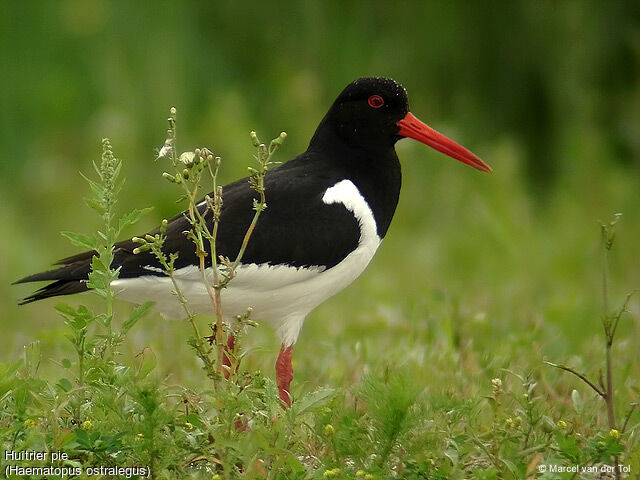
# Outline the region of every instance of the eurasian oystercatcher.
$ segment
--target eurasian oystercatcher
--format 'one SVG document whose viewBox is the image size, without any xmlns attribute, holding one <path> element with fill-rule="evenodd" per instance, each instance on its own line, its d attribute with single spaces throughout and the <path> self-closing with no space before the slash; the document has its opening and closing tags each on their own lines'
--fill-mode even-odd
<svg viewBox="0 0 640 480">
<path fill-rule="evenodd" d="M 282 401 L 290 406 L 290 385 L 293 377 L 291 354 L 306 316 L 320 304 L 352 283 L 367 267 L 388 230 L 398 201 L 401 184 L 401 167 L 393 145 L 402 138 L 412 138 L 481 171 L 490 172 L 491 168 L 472 153 L 424 124 L 409 112 L 406 90 L 394 80 L 382 78 L 361 78 L 348 85 L 337 98 L 321 122 L 304 153 L 268 172 L 264 180 L 268 206 L 261 216 L 234 278 L 221 294 L 225 320 L 231 322 L 251 306 L 253 318 L 270 323 L 283 343 L 276 364 L 277 383 Z M 117 243 L 113 265 L 120 268 L 119 278 L 111 285 L 120 298 L 136 303 L 152 300 L 164 317 L 181 318 L 182 309 L 172 292 L 172 284 L 151 252 L 133 254 L 137 244 L 130 239 Z M 191 227 L 181 212 L 168 222 L 165 251 L 178 253 L 175 275 L 193 311 L 208 314 L 211 308 L 210 299 L 201 280 L 193 244 L 183 233 Z M 253 216 L 252 203 L 256 195 L 245 178 L 223 187 L 223 205 L 216 249 L 219 254 L 234 259 Z M 20 302 L 22 303 L 85 291 L 93 250 L 58 261 L 59 268 L 26 277 L 17 282 L 53 281 Z"/>
</svg>

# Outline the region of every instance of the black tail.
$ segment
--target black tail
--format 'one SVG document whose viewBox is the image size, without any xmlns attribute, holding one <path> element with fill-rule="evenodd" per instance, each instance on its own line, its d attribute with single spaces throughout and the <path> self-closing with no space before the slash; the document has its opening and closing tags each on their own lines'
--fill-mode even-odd
<svg viewBox="0 0 640 480">
<path fill-rule="evenodd" d="M 64 280 L 58 280 L 43 287 L 33 293 L 33 294 L 18 301 L 19 305 L 27 304 L 35 301 L 57 296 L 66 295 L 83 292 L 88 290 L 86 279 L 81 281 L 75 280 L 68 281 Z"/>
<path fill-rule="evenodd" d="M 61 260 L 56 264 L 63 265 L 58 268 L 28 276 L 13 283 L 16 284 L 43 281 L 52 281 L 52 282 L 36 291 L 31 295 L 19 301 L 20 305 L 51 297 L 66 295 L 83 292 L 88 290 L 87 283 L 92 258 L 96 252 L 84 252 L 78 255 Z"/>
</svg>

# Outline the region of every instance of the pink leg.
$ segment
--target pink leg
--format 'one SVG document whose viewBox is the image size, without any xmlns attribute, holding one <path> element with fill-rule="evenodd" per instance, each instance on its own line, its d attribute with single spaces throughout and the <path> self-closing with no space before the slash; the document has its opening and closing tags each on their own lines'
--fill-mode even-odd
<svg viewBox="0 0 640 480">
<path fill-rule="evenodd" d="M 226 379 L 229 379 L 231 372 L 231 361 L 227 353 L 228 351 L 231 355 L 235 355 L 235 338 L 233 334 L 229 334 L 227 341 L 227 347 L 225 352 L 223 355 L 223 366 L 228 367 L 223 369 L 223 372 Z M 238 367 L 236 363 L 235 370 L 236 372 Z"/>
<path fill-rule="evenodd" d="M 293 370 L 291 361 L 292 353 L 292 346 L 285 347 L 283 344 L 276 362 L 276 379 L 280 398 L 283 403 L 283 408 L 287 408 L 291 406 L 290 385 L 293 378 Z"/>
</svg>

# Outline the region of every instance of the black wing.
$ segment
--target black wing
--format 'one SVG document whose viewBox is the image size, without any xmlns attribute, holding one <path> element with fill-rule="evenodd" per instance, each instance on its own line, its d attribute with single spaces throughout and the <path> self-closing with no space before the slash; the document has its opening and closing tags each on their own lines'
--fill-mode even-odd
<svg viewBox="0 0 640 480">
<path fill-rule="evenodd" d="M 265 180 L 267 208 L 261 215 L 242 259 L 242 263 L 285 265 L 299 267 L 316 265 L 332 268 L 357 247 L 360 236 L 359 224 L 352 214 L 341 204 L 325 204 L 322 200 L 325 191 L 343 178 L 318 157 L 306 153 L 267 173 Z M 233 260 L 237 255 L 254 214 L 252 201 L 258 197 L 245 178 L 223 187 L 223 206 L 216 244 L 216 252 Z M 26 303 L 48 297 L 85 291 L 91 260 L 96 252 L 88 251 L 59 261 L 59 268 L 26 277 L 15 283 L 49 280 L 55 281 L 21 301 Z M 129 278 L 144 275 L 163 275 L 159 261 L 149 252 L 134 255 L 132 250 L 138 246 L 131 239 L 116 243 L 113 266 L 120 267 L 120 278 Z M 178 253 L 176 268 L 198 264 L 194 245 L 184 234 L 191 226 L 182 212 L 169 221 L 164 249 L 166 253 Z M 212 218 L 210 211 L 206 217 L 211 228 Z M 157 229 L 148 233 L 157 234 Z"/>
</svg>

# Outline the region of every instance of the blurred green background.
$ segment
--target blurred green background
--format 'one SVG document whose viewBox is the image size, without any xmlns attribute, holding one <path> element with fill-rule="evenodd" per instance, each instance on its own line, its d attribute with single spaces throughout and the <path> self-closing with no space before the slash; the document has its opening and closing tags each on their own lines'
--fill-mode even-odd
<svg viewBox="0 0 640 480">
<path fill-rule="evenodd" d="M 412 359 L 422 366 L 434 352 L 475 352 L 480 359 L 503 354 L 503 365 L 535 368 L 544 356 L 588 362 L 598 356 L 600 297 L 599 221 L 608 221 L 616 211 L 624 214 L 612 263 L 613 299 L 640 286 L 640 8 L 639 2 L 542 1 L 328 2 L 115 2 L 99 0 L 67 0 L 56 2 L 1 2 L 0 13 L 0 296 L 1 313 L 0 362 L 18 357 L 24 344 L 40 338 L 46 356 L 68 352 L 61 319 L 52 311 L 53 300 L 18 308 L 15 300 L 31 292 L 31 286 L 10 286 L 10 282 L 77 251 L 58 232 L 62 230 L 93 231 L 99 222 L 81 200 L 89 191 L 79 172 L 92 173 L 91 161 L 99 158 L 101 137 L 110 137 L 128 179 L 121 198 L 122 210 L 152 205 L 156 208 L 131 234 L 139 233 L 178 211 L 176 191 L 159 177 L 165 166 L 153 162 L 154 150 L 163 144 L 168 107 L 178 107 L 178 132 L 181 149 L 208 146 L 224 158 L 223 178 L 226 182 L 242 176 L 251 160 L 250 129 L 269 139 L 284 130 L 290 134 L 279 159 L 286 160 L 304 150 L 316 126 L 339 91 L 356 77 L 373 75 L 394 77 L 408 89 L 413 113 L 469 148 L 494 167 L 494 175 L 483 175 L 417 143 L 405 139 L 396 146 L 403 165 L 404 186 L 397 214 L 388 236 L 369 270 L 351 287 L 313 313 L 303 329 L 296 359 L 297 379 L 333 383 L 348 382 L 361 364 Z M 201 381 L 195 359 L 186 345 L 189 327 L 151 316 L 138 326 L 128 348 L 135 354 L 148 344 L 159 354 L 160 368 L 175 380 Z M 270 370 L 278 344 L 265 326 L 246 340 L 257 348 L 247 362 Z M 621 325 L 622 347 L 632 352 L 640 339 L 637 302 L 631 305 L 637 320 Z M 100 306 L 90 295 L 69 300 Z M 625 375 L 638 374 L 638 365 L 627 368 Z"/>
</svg>

